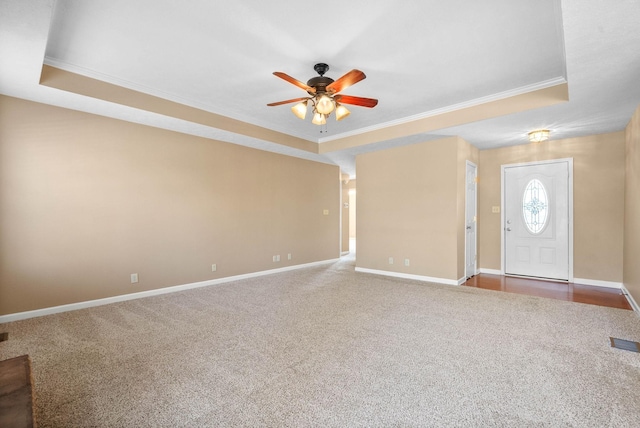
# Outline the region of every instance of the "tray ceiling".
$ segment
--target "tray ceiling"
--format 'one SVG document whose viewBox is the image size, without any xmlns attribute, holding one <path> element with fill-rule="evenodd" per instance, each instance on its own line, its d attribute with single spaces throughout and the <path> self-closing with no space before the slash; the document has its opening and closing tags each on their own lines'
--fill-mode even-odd
<svg viewBox="0 0 640 428">
<path fill-rule="evenodd" d="M 264 2 L 245 0 L 230 2 L 193 1 L 187 4 L 171 1 L 19 1 L 3 2 L 0 20 L 1 51 L 5 60 L 0 67 L 0 92 L 6 94 L 319 161 L 339 164 L 344 172 L 355 175 L 353 156 L 360 152 L 429 140 L 441 136 L 458 135 L 481 149 L 526 143 L 526 131 L 542 126 L 553 129 L 552 139 L 623 129 L 640 100 L 638 85 L 640 40 L 636 26 L 640 18 L 639 6 L 632 0 L 619 2 L 538 0 L 470 2 L 465 0 L 405 2 L 402 7 L 387 1 Z M 303 82 L 316 75 L 312 66 L 319 61 L 331 65 L 327 75 L 335 79 L 355 67 L 365 72 L 368 77 L 343 93 L 380 99 L 374 110 L 350 106 L 351 115 L 339 123 L 331 116 L 325 129 L 294 117 L 287 105 L 267 108 L 266 103 L 305 96 L 304 92 L 271 74 L 280 70 Z M 207 120 L 195 120 L 189 115 L 175 115 L 166 109 L 141 108 L 140 97 L 153 97 L 209 114 Z M 79 84 L 84 77 L 129 91 L 123 99 L 106 99 Z M 67 73 L 65 83 L 39 82 L 43 64 Z M 542 103 L 524 95 L 568 85 L 568 101 L 556 92 Z M 491 102 L 504 101 L 492 114 Z"/>
</svg>

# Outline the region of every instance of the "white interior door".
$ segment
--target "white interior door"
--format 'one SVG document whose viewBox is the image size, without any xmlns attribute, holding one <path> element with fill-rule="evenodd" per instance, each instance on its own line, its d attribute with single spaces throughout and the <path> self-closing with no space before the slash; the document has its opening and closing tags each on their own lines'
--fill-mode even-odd
<svg viewBox="0 0 640 428">
<path fill-rule="evenodd" d="M 534 164 L 503 166 L 504 182 L 504 260 L 505 274 L 564 280 L 570 280 L 570 159 Z"/>
<path fill-rule="evenodd" d="M 467 160 L 466 167 L 466 188 L 465 211 L 465 224 L 466 228 L 465 241 L 465 277 L 469 278 L 475 275 L 477 271 L 477 219 L 477 166 Z"/>
</svg>

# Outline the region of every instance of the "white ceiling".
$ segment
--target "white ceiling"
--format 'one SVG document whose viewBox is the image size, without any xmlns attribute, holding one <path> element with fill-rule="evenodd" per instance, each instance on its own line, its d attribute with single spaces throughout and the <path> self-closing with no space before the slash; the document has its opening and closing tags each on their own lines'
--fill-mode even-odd
<svg viewBox="0 0 640 428">
<path fill-rule="evenodd" d="M 623 130 L 640 101 L 640 3 L 636 0 L 559 0 L 418 1 L 284 1 L 236 0 L 232 2 L 152 0 L 56 0 L 5 0 L 0 3 L 0 93 L 318 161 L 339 164 L 344 172 L 355 176 L 355 154 L 457 134 L 480 149 L 527 143 L 526 132 L 541 127 L 552 129 L 554 139 Z M 569 86 L 569 102 L 431 132 L 417 134 L 320 155 L 255 138 L 43 86 L 38 84 L 43 63 L 318 143 L 425 116 L 437 112 L 500 97 L 503 93 L 518 93 L 567 81 Z M 290 105 L 267 107 L 266 103 L 305 96 L 303 91 L 271 74 L 280 70 L 303 82 L 316 75 L 313 64 L 326 61 L 331 67 L 327 75 L 335 79 L 355 67 L 365 72 L 368 78 L 345 90 L 346 94 L 380 99 L 377 108 L 350 107 L 352 114 L 340 123 L 330 118 L 324 134 L 309 120 L 299 121 L 289 110 Z"/>
</svg>

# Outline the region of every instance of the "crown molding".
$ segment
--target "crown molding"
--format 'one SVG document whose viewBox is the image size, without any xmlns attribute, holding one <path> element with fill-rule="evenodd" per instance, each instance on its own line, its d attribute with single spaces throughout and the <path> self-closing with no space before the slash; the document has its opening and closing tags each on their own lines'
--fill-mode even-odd
<svg viewBox="0 0 640 428">
<path fill-rule="evenodd" d="M 552 79 L 547 80 L 486 96 L 440 108 L 394 120 L 347 132 L 318 139 L 320 144 L 331 141 L 354 136 L 361 134 L 411 122 L 448 113 L 467 108 L 476 106 L 495 101 L 501 100 L 567 83 L 566 77 L 557 77 Z"/>
</svg>

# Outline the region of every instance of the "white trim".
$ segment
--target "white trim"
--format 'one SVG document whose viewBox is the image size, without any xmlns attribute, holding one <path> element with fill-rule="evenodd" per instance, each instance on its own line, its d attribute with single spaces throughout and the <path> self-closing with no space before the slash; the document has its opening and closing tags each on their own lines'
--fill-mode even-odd
<svg viewBox="0 0 640 428">
<path fill-rule="evenodd" d="M 489 274 L 496 275 L 503 275 L 503 271 L 495 269 L 481 268 L 479 269 L 479 273 Z"/>
<path fill-rule="evenodd" d="M 378 124 L 334 135 L 330 137 L 319 138 L 318 143 L 323 143 L 344 138 L 382 129 L 393 126 L 400 125 L 426 118 L 441 115 L 459 110 L 509 98 L 540 90 L 567 83 L 567 79 L 563 76 L 562 76 L 498 93 L 433 110 Z"/>
<path fill-rule="evenodd" d="M 576 284 L 594 286 L 617 289 L 622 289 L 623 284 L 619 282 L 615 282 L 598 280 L 585 279 L 581 278 L 574 278 L 573 283 Z"/>
<path fill-rule="evenodd" d="M 568 194 L 569 223 L 569 241 L 568 243 L 569 249 L 568 271 L 569 281 L 574 281 L 574 210 L 574 195 L 573 162 L 573 158 L 561 159 L 567 161 L 569 170 L 568 173 L 568 189 L 569 195 Z"/>
<path fill-rule="evenodd" d="M 193 289 L 262 276 L 326 264 L 332 263 L 340 260 L 338 259 L 331 259 L 327 260 L 262 271 L 210 280 L 156 289 L 99 299 L 28 311 L 10 314 L 0 316 L 0 324 L 42 316 L 81 309 L 148 297 Z"/>
<path fill-rule="evenodd" d="M 465 274 L 465 276 L 459 279 L 458 280 L 456 285 L 460 285 L 464 284 L 467 280 L 468 279 Z"/>
<path fill-rule="evenodd" d="M 555 20 L 556 32 L 560 40 L 559 46 L 561 47 L 562 53 L 562 68 L 563 72 L 562 74 L 566 80 L 567 74 L 567 67 L 566 44 L 565 31 L 563 23 L 563 18 L 562 7 L 561 2 L 554 2 L 554 13 L 553 15 Z"/>
<path fill-rule="evenodd" d="M 394 277 L 436 283 L 448 285 L 460 285 L 459 280 L 455 280 L 440 278 L 411 274 L 402 273 L 389 271 L 377 270 L 365 268 L 356 267 L 355 270 L 357 272 L 374 274 Z"/>
<path fill-rule="evenodd" d="M 340 169 L 340 180 L 338 185 L 339 187 L 339 206 L 338 210 L 339 214 L 339 240 L 340 256 L 342 257 L 348 253 L 348 247 L 345 252 L 345 250 L 343 247 L 343 210 L 344 212 L 343 203 L 343 197 L 342 172 Z"/>
<path fill-rule="evenodd" d="M 568 268 L 568 282 L 574 282 L 574 214 L 573 163 L 573 158 L 562 158 L 558 159 L 552 159 L 540 161 L 524 162 L 509 164 L 501 164 L 501 226 L 500 230 L 501 234 L 501 271 L 505 273 L 505 260 L 506 256 L 505 247 L 505 233 L 504 235 L 506 221 L 505 216 L 505 185 L 504 181 L 505 173 L 505 168 L 525 166 L 531 166 L 548 164 L 566 162 L 568 163 L 568 212 L 569 219 L 568 234 L 568 249 L 569 253 Z"/>
<path fill-rule="evenodd" d="M 633 297 L 626 288 L 623 283 L 621 288 L 623 293 L 631 306 L 635 312 L 639 315 L 640 315 L 640 305 L 635 301 Z"/>
</svg>

